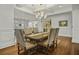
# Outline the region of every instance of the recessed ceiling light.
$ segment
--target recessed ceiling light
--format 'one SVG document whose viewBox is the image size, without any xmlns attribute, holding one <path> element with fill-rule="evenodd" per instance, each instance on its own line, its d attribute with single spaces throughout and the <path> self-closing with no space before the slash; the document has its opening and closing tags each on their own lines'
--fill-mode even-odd
<svg viewBox="0 0 79 59">
<path fill-rule="evenodd" d="M 60 8 L 64 6 L 60 5 L 58 7 Z"/>
</svg>

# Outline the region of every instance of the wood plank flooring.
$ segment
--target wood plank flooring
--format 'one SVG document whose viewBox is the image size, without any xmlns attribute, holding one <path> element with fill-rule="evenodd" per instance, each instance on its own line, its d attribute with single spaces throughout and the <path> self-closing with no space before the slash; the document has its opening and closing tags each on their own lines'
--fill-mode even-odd
<svg viewBox="0 0 79 59">
<path fill-rule="evenodd" d="M 71 54 L 75 55 L 79 55 L 79 43 L 72 43 L 72 47 L 73 53 Z"/>
<path fill-rule="evenodd" d="M 72 45 L 72 38 L 60 36 L 58 39 L 59 41 L 60 39 L 60 43 L 57 44 L 57 49 L 56 47 L 54 51 L 51 51 L 51 54 L 54 55 L 70 55 L 79 54 L 79 47 L 78 49 L 79 45 L 79 44 L 78 44 L 73 43 Z M 18 49 L 17 51 L 17 46 L 15 45 L 7 48 L 1 49 L 0 50 L 0 55 L 19 55 L 17 53 Z"/>
<path fill-rule="evenodd" d="M 59 41 L 60 39 L 61 41 L 58 45 L 58 46 L 53 53 L 53 54 L 58 55 L 70 55 L 71 54 L 72 46 L 72 39 L 67 37 L 59 37 Z"/>
</svg>

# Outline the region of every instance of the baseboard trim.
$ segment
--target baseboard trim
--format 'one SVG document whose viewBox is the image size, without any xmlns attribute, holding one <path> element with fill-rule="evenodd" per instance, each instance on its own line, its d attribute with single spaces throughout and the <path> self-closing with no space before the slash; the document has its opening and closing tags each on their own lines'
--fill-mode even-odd
<svg viewBox="0 0 79 59">
<path fill-rule="evenodd" d="M 57 36 L 59 37 L 70 38 L 72 39 L 72 37 L 66 36 Z"/>
<path fill-rule="evenodd" d="M 16 45 L 16 43 L 11 43 L 13 44 L 9 44 L 6 46 L 1 47 L 0 49 L 3 49 L 8 48 L 12 46 Z"/>
<path fill-rule="evenodd" d="M 78 44 L 79 46 L 79 43 L 75 42 L 72 42 L 72 44 Z"/>
</svg>

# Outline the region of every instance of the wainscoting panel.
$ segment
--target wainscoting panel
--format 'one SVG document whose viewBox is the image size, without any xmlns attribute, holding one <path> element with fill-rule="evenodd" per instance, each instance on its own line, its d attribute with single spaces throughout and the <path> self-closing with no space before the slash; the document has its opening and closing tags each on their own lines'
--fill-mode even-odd
<svg viewBox="0 0 79 59">
<path fill-rule="evenodd" d="M 0 49 L 10 46 L 14 45 L 16 41 L 14 35 L 14 30 L 12 29 L 8 29 L 6 30 L 0 30 Z"/>
</svg>

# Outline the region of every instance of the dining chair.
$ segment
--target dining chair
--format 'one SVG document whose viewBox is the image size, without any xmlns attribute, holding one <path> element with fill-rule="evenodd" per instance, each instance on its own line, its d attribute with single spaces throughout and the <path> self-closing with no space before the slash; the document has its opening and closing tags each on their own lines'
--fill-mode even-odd
<svg viewBox="0 0 79 59">
<path fill-rule="evenodd" d="M 33 44 L 24 40 L 25 38 L 23 35 L 22 29 L 15 29 L 15 35 L 17 40 L 18 46 L 18 53 L 19 55 L 21 50 L 20 47 L 23 48 L 24 52 L 24 54 L 31 54 L 35 52 L 34 49 L 34 48 L 36 45 L 37 44 Z M 28 39 L 28 38 L 27 37 L 27 39 Z"/>
<path fill-rule="evenodd" d="M 50 31 L 48 38 L 48 44 L 49 46 L 54 45 L 52 46 L 57 47 L 57 42 L 58 36 L 59 28 L 51 28 Z"/>
<path fill-rule="evenodd" d="M 40 44 L 44 47 L 43 52 L 47 53 L 49 53 L 48 49 L 49 50 L 52 46 L 53 48 L 53 49 L 57 47 L 57 40 L 59 29 L 60 28 L 51 28 L 49 33 L 48 36 L 48 40 L 47 40 L 44 42 Z M 48 52 L 46 52 L 46 51 L 47 51 Z"/>
<path fill-rule="evenodd" d="M 25 34 L 30 35 L 28 34 L 32 34 L 33 30 L 33 28 L 25 28 L 23 29 L 25 33 Z"/>
</svg>

